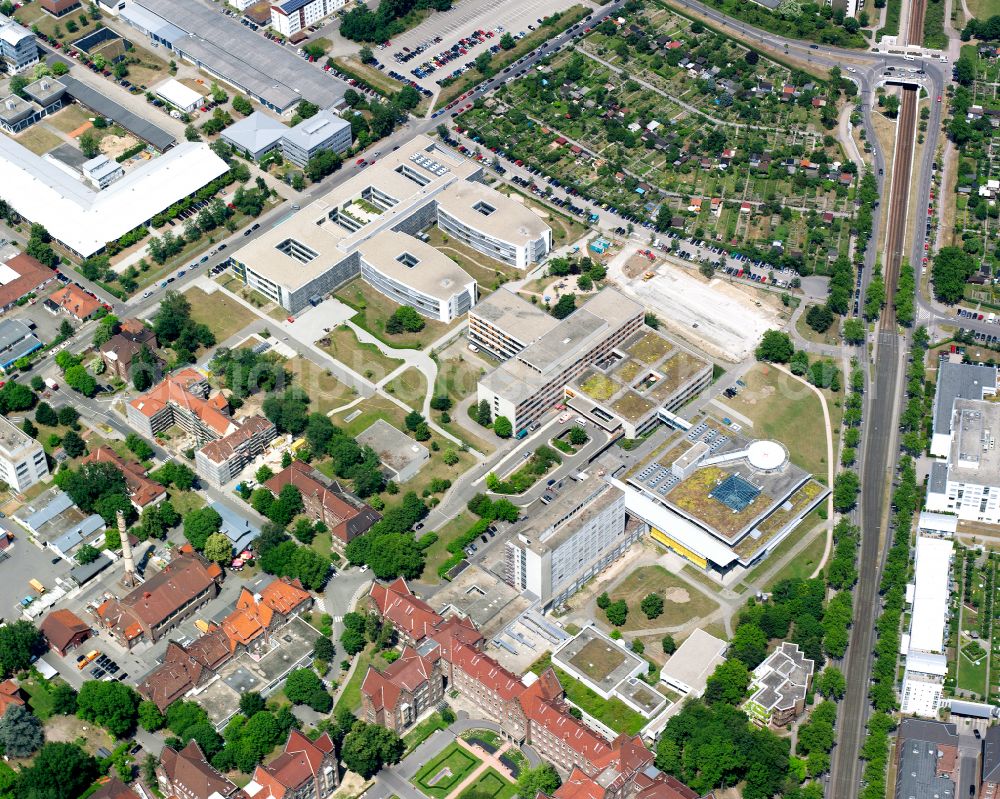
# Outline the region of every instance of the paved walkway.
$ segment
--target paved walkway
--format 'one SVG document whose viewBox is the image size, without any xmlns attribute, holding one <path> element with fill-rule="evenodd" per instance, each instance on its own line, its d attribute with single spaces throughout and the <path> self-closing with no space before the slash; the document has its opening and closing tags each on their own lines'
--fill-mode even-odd
<svg viewBox="0 0 1000 799">
<path fill-rule="evenodd" d="M 468 775 L 449 795 L 449 799 L 454 799 L 462 795 L 464 791 L 477 783 L 480 778 L 488 769 L 493 768 L 503 776 L 514 781 L 510 771 L 500 760 L 500 756 L 510 748 L 511 744 L 505 743 L 497 752 L 492 754 L 481 748 L 470 744 L 460 737 L 455 740 L 459 746 L 481 760 L 481 764 Z"/>
</svg>

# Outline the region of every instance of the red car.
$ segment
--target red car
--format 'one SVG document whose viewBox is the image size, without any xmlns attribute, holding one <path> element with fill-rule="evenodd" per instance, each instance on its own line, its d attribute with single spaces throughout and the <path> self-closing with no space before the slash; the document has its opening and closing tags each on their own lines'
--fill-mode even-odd
<svg viewBox="0 0 1000 799">
<path fill-rule="evenodd" d="M 356 162 L 357 167 L 358 166 L 362 166 L 366 164 L 366 160 L 363 158 L 359 158 Z"/>
</svg>

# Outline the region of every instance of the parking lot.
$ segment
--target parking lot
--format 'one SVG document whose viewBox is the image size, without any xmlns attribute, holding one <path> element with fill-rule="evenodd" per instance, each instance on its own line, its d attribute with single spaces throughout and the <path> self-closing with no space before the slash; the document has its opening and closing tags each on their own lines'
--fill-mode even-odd
<svg viewBox="0 0 1000 799">
<path fill-rule="evenodd" d="M 389 47 L 373 49 L 376 59 L 383 65 L 386 72 L 393 70 L 416 82 L 423 88 L 435 91 L 439 88 L 437 81 L 450 74 L 455 68 L 473 60 L 498 42 L 500 34 L 495 31 L 498 26 L 515 36 L 521 33 L 527 34 L 538 25 L 538 20 L 565 10 L 574 4 L 569 0 L 522 0 L 498 5 L 488 0 L 463 0 L 448 11 L 435 13 L 422 23 L 392 40 Z M 431 56 L 450 50 L 463 39 L 480 30 L 495 32 L 492 38 L 484 38 L 482 43 L 467 49 L 467 53 L 422 78 L 411 74 L 411 70 Z M 400 65 L 393 57 L 394 53 L 405 53 L 404 47 L 412 51 L 423 46 L 427 46 L 422 55 Z M 583 5 L 593 8 L 594 4 L 583 1 Z"/>
<path fill-rule="evenodd" d="M 27 532 L 9 518 L 0 520 L 1 527 L 14 535 L 14 544 L 7 551 L 10 556 L 0 561 L 0 618 L 7 623 L 21 618 L 19 602 L 27 596 L 38 596 L 36 592 L 28 585 L 28 580 L 35 579 L 47 588 L 56 586 L 56 578 L 66 579 L 72 565 L 60 558 L 54 564 L 55 555 L 38 547 L 29 540 Z"/>
</svg>

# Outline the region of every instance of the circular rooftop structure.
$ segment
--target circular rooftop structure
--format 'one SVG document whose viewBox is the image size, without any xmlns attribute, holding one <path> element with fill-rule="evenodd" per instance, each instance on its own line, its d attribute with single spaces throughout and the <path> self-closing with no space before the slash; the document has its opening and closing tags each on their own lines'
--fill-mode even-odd
<svg viewBox="0 0 1000 799">
<path fill-rule="evenodd" d="M 783 445 L 776 441 L 770 440 L 760 440 L 752 442 L 746 452 L 747 460 L 753 468 L 762 471 L 773 471 L 782 467 L 787 462 L 787 453 Z"/>
</svg>

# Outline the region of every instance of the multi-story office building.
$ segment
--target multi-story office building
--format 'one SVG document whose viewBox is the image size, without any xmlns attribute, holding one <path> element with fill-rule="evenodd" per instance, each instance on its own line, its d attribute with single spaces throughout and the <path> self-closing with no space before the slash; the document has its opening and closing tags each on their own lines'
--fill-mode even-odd
<svg viewBox="0 0 1000 799">
<path fill-rule="evenodd" d="M 361 275 L 371 286 L 398 304 L 412 307 L 424 316 L 447 323 L 468 312 L 477 300 L 477 282 L 442 252 L 412 236 L 392 231 L 385 231 L 362 244 L 359 250 Z"/>
<path fill-rule="evenodd" d="M 0 478 L 17 492 L 23 492 L 49 475 L 49 470 L 44 450 L 41 444 L 14 425 L 5 417 L 0 416 Z"/>
<path fill-rule="evenodd" d="M 269 231 L 235 253 L 231 260 L 235 273 L 249 285 L 269 297 L 294 314 L 362 273 L 361 249 L 384 233 L 420 235 L 423 230 L 439 222 L 440 205 L 482 178 L 482 166 L 441 147 L 426 136 L 418 136 L 382 158 L 376 164 L 348 180 L 297 213 L 290 220 Z M 533 230 L 544 226 L 540 219 L 519 221 L 524 213 L 532 213 L 498 192 L 477 184 L 476 188 L 497 212 L 486 217 L 475 212 L 484 234 L 499 227 L 502 220 L 509 220 L 512 230 L 532 222 Z M 413 265 L 401 264 L 408 272 L 407 278 L 398 282 L 418 289 L 431 281 L 419 274 L 440 261 L 429 257 Z M 251 136 L 246 139 L 246 152 L 263 153 L 273 146 L 266 137 Z M 476 296 L 457 298 L 454 314 L 465 313 L 459 308 Z M 455 271 L 453 281 L 465 287 L 473 282 Z M 449 296 L 462 294 L 456 285 Z M 372 255 L 369 265 L 379 259 Z M 383 242 L 402 240 L 385 238 Z"/>
<path fill-rule="evenodd" d="M 542 308 L 529 302 L 513 292 L 505 290 L 497 290 L 475 306 L 469 314 L 468 340 L 473 344 L 502 361 L 515 357 L 531 343 L 558 326 L 559 322 Z"/>
<path fill-rule="evenodd" d="M 955 401 L 960 399 L 973 400 L 983 400 L 994 395 L 997 390 L 997 367 L 980 365 L 944 361 L 940 364 L 936 385 L 933 410 L 933 432 L 931 444 L 931 455 L 946 459 L 951 451 L 954 414 L 953 409 Z"/>
<path fill-rule="evenodd" d="M 578 378 L 590 367 L 607 356 L 617 347 L 640 330 L 644 321 L 645 308 L 614 289 L 608 288 L 595 295 L 581 307 L 480 380 L 478 387 L 478 400 L 487 402 L 495 417 L 502 415 L 510 420 L 515 430 L 526 429 L 565 397 L 565 388 Z"/>
<path fill-rule="evenodd" d="M 286 37 L 291 37 L 335 12 L 346 4 L 346 0 L 285 0 L 284 2 L 276 3 L 271 6 L 271 27 Z"/>
<path fill-rule="evenodd" d="M 932 464 L 926 499 L 926 508 L 930 511 L 953 513 L 963 520 L 1000 524 L 1000 452 L 997 448 L 997 439 L 1000 435 L 1000 405 L 989 401 L 958 399 L 952 404 L 951 442 L 947 461 L 937 461 Z"/>
<path fill-rule="evenodd" d="M 39 60 L 39 53 L 35 35 L 29 30 L 10 18 L 0 14 L 0 60 L 8 73 L 14 74 L 19 73 L 34 66 Z"/>
<path fill-rule="evenodd" d="M 322 110 L 311 118 L 304 120 L 284 134 L 281 141 L 283 154 L 285 158 L 303 169 L 312 157 L 322 150 L 330 150 L 339 154 L 350 148 L 352 141 L 351 123 L 330 111 Z"/>
<path fill-rule="evenodd" d="M 465 183 L 457 185 L 438 200 L 437 221 L 440 228 L 472 248 L 498 261 L 522 269 L 540 261 L 552 247 L 551 230 L 534 211 L 520 203 L 506 203 L 501 207 L 497 200 L 497 192 L 479 183 Z"/>
<path fill-rule="evenodd" d="M 622 556 L 643 531 L 642 524 L 626 525 L 624 492 L 595 475 L 578 482 L 571 482 L 554 500 L 517 527 L 514 535 L 505 545 L 506 566 L 505 579 L 512 586 L 537 598 L 542 609 L 560 606 L 585 583 Z"/>
</svg>

